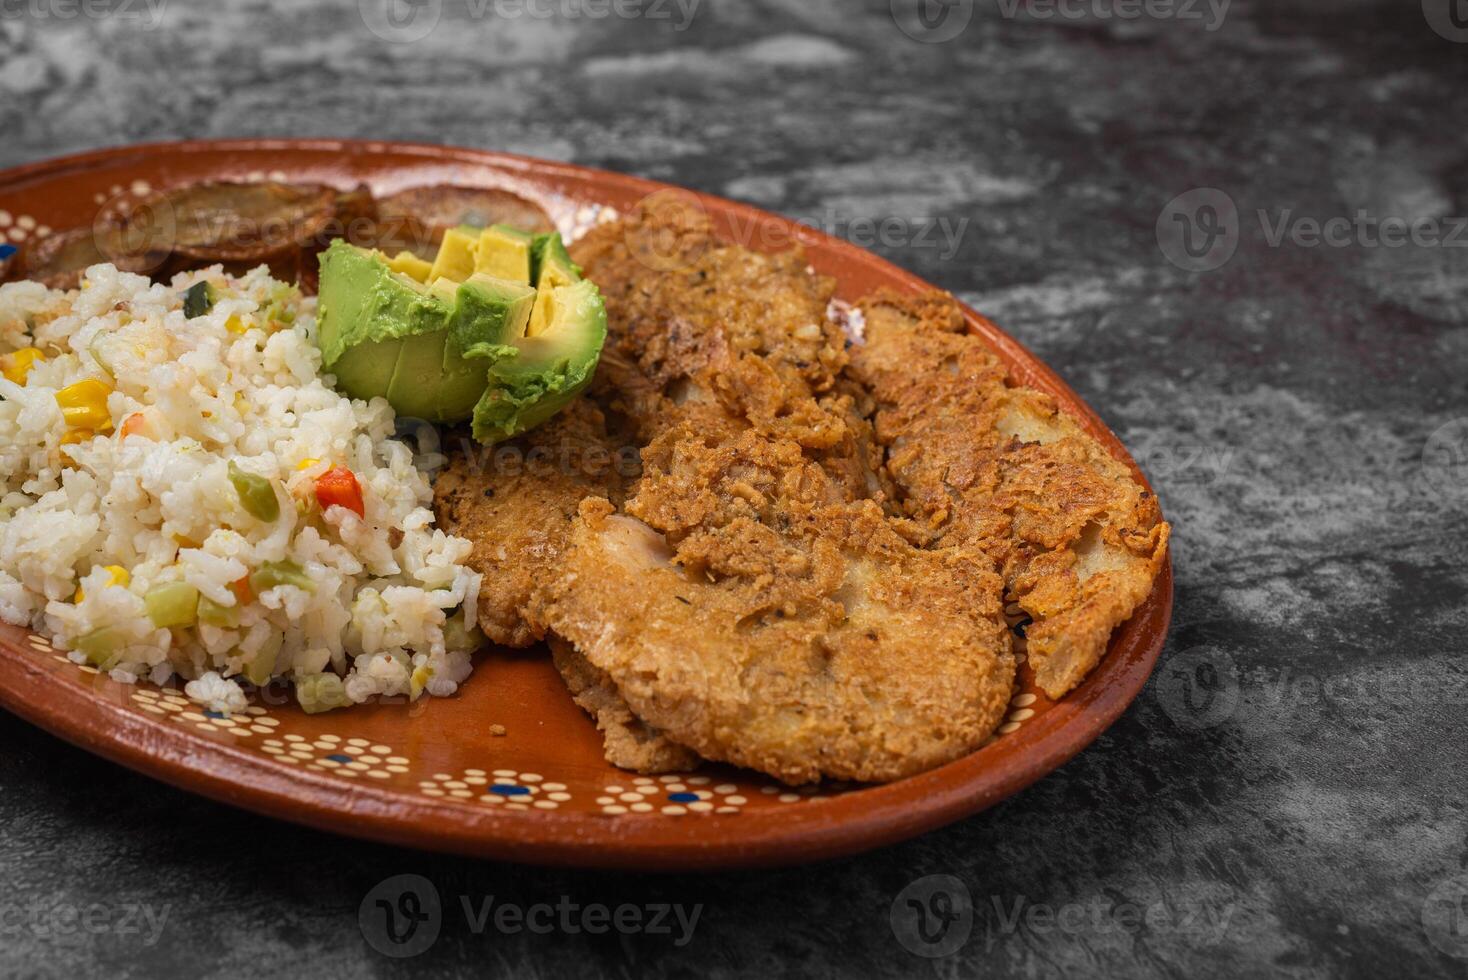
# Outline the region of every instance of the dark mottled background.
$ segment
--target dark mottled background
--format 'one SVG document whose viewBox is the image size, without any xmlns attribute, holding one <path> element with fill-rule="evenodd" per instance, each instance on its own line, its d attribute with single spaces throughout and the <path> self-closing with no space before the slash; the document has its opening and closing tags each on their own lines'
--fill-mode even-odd
<svg viewBox="0 0 1468 980">
<path fill-rule="evenodd" d="M 1237 0 L 1226 7 L 992 0 L 951 40 L 908 38 L 884 0 L 645 0 L 642 17 L 601 16 L 595 0 L 444 0 L 441 23 L 416 42 L 375 37 L 380 2 L 132 2 L 110 13 L 57 0 L 0 0 L 0 166 L 131 140 L 254 135 L 391 137 L 496 148 L 634 172 L 753 202 L 869 243 L 874 221 L 893 219 L 873 247 L 983 309 L 1054 365 L 1123 436 L 1156 483 L 1174 528 L 1178 596 L 1172 637 L 1154 682 L 1119 723 L 1066 768 L 980 817 L 866 857 L 775 873 L 654 877 L 531 870 L 336 840 L 201 801 L 103 763 L 6 716 L 0 730 L 0 973 L 25 976 L 568 975 L 1300 976 L 1468 976 L 1468 745 L 1464 539 L 1468 523 L 1468 228 L 1468 134 L 1461 102 L 1468 73 L 1468 37 L 1443 0 Z M 456 909 L 459 893 L 511 902 L 702 903 L 694 939 L 679 949 L 666 936 L 473 935 Z M 387 960 L 362 941 L 357 904 L 379 879 L 407 871 L 430 877 L 452 908 L 436 946 L 414 960 Z M 958 877 L 974 903 L 972 936 L 948 958 L 919 959 L 895 940 L 888 909 L 906 884 L 933 873 Z M 98 903 L 109 916 L 135 903 L 167 916 L 160 935 L 69 927 L 64 907 Z M 1404 241 L 1381 220 L 1415 221 L 1415 241 Z M 1331 220 L 1334 243 L 1316 242 L 1309 222 Z M 962 3 L 935 30 L 961 27 Z"/>
</svg>

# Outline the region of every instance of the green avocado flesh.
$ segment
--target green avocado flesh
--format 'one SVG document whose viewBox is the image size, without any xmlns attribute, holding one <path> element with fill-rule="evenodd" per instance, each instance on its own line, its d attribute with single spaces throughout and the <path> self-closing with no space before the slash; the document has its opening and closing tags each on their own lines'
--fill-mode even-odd
<svg viewBox="0 0 1468 980">
<path fill-rule="evenodd" d="M 503 225 L 489 229 L 455 228 L 447 237 L 432 273 L 443 273 L 426 284 L 414 277 L 423 269 L 338 240 L 322 254 L 317 334 L 325 369 L 336 376 L 338 389 L 353 398 L 385 397 L 399 415 L 447 424 L 472 418 L 475 437 L 489 443 L 521 433 L 555 415 L 589 383 L 606 336 L 605 311 L 596 285 L 581 280 L 558 235 L 532 236 Z"/>
<path fill-rule="evenodd" d="M 513 437 L 544 422 L 570 403 L 590 383 L 606 336 L 607 322 L 603 300 L 594 283 L 582 281 L 553 289 L 548 321 L 540 333 L 515 340 L 516 355 L 496 361 L 489 369 L 492 381 L 473 412 L 473 434 L 480 442 L 494 442 Z"/>
</svg>

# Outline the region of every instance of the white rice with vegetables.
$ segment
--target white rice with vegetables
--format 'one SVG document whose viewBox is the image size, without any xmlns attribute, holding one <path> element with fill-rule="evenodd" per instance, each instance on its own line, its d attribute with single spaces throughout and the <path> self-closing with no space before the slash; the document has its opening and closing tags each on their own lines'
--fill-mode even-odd
<svg viewBox="0 0 1468 980">
<path fill-rule="evenodd" d="M 90 662 L 120 681 L 185 679 L 189 696 L 217 711 L 240 710 L 247 700 L 241 683 L 289 679 L 306 710 L 325 710 L 383 695 L 451 695 L 469 673 L 479 577 L 464 565 L 472 545 L 433 528 L 430 485 L 405 444 L 394 440 L 394 413 L 384 400 L 352 401 L 331 390 L 315 342 L 314 303 L 261 268 L 239 278 L 216 268 L 181 274 L 167 286 L 102 265 L 88 269 L 81 291 L 59 292 L 28 281 L 0 287 L 0 619 L 48 635 L 78 663 Z M 185 315 L 183 292 L 207 280 L 212 307 L 192 318 Z"/>
</svg>

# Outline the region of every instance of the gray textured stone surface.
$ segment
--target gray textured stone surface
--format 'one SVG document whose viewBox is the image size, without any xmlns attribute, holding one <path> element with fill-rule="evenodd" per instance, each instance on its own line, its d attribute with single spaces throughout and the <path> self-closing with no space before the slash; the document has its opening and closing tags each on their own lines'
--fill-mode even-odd
<svg viewBox="0 0 1468 980">
<path fill-rule="evenodd" d="M 861 236 L 860 219 L 900 219 L 878 250 L 974 303 L 1053 364 L 1122 435 L 1148 470 L 1176 527 L 1177 614 L 1163 664 L 1146 693 L 1111 731 L 1064 769 L 984 815 L 880 853 L 806 869 L 733 875 L 644 877 L 511 868 L 336 840 L 186 796 L 76 751 L 8 716 L 0 719 L 0 974 L 25 976 L 762 975 L 1465 976 L 1468 912 L 1440 900 L 1468 863 L 1464 538 L 1468 528 L 1468 250 L 1444 245 L 1270 243 L 1280 217 L 1444 218 L 1468 213 L 1468 141 L 1458 100 L 1468 79 L 1468 45 L 1445 40 L 1411 0 L 1233 3 L 1222 22 L 1155 18 L 1003 16 L 1013 3 L 981 4 L 964 33 L 942 45 L 913 42 L 896 29 L 886 3 L 702 0 L 684 31 L 670 3 L 669 19 L 472 17 L 463 0 L 445 0 L 442 23 L 414 44 L 379 41 L 350 2 L 166 3 L 154 23 L 139 0 L 114 17 L 70 16 L 64 0 L 28 0 L 0 6 L 0 166 L 140 139 L 270 134 L 375 136 L 494 147 L 629 171 L 751 201 Z M 695 937 L 474 935 L 456 910 L 459 893 L 514 902 L 703 903 Z M 356 907 L 379 879 L 407 871 L 430 877 L 451 907 L 439 942 L 415 960 L 387 960 L 363 943 Z M 907 883 L 931 873 L 958 876 L 976 905 L 971 939 L 949 959 L 915 958 L 893 938 L 888 908 Z M 1168 200 L 1198 186 L 1222 189 L 1240 213 L 1238 251 L 1222 269 L 1193 274 L 1167 260 L 1154 230 Z M 139 902 L 168 915 L 156 943 L 116 928 L 121 910 Z M 65 906 L 105 908 L 109 930 L 66 929 Z M 916 234 L 940 217 L 960 232 L 955 250 Z"/>
</svg>

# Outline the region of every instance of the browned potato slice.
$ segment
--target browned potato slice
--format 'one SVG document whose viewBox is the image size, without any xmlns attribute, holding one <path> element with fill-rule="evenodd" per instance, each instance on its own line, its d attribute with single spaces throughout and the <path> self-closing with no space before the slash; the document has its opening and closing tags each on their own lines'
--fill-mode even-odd
<svg viewBox="0 0 1468 980">
<path fill-rule="evenodd" d="M 11 271 L 15 277 L 37 280 L 53 289 L 73 289 L 78 287 L 85 268 L 98 263 L 109 262 L 121 270 L 138 274 L 151 273 L 163 265 L 167 257 L 166 251 L 154 247 L 145 235 L 134 239 L 121 224 L 103 222 L 94 228 L 73 229 L 55 233 L 33 241 L 16 256 Z"/>
<path fill-rule="evenodd" d="M 506 190 L 445 185 L 434 185 L 402 191 L 379 200 L 381 233 L 372 244 L 390 254 L 407 249 L 431 260 L 446 229 L 466 224 L 484 227 L 497 223 L 508 224 L 524 231 L 545 232 L 555 230 L 548 214 L 536 204 Z"/>
<path fill-rule="evenodd" d="M 272 182 L 254 183 L 206 182 L 162 193 L 149 203 L 171 219 L 175 234 L 174 253 L 197 262 L 263 262 L 289 250 L 300 248 L 322 236 L 335 215 L 337 192 L 331 188 L 317 185 L 290 185 Z"/>
<path fill-rule="evenodd" d="M 326 247 L 331 239 L 343 238 L 356 245 L 370 244 L 377 234 L 379 215 L 378 204 L 367 184 L 360 184 L 351 191 L 338 192 L 334 204 L 334 218 L 326 238 L 312 244 L 320 248 Z"/>
</svg>

